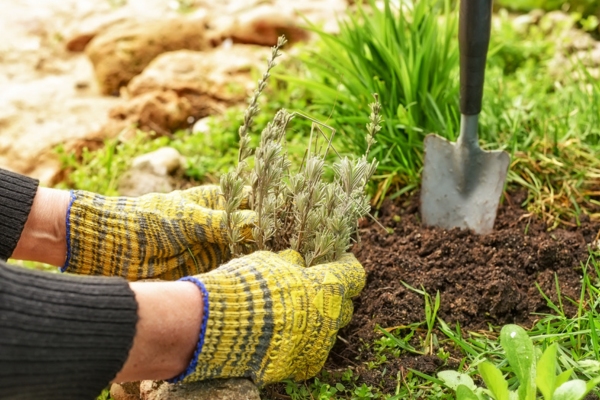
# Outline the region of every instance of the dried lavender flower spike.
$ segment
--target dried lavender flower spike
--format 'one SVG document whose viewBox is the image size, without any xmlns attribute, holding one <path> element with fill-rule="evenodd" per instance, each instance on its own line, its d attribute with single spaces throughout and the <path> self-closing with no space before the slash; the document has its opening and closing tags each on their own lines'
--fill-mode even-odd
<svg viewBox="0 0 600 400">
<path fill-rule="evenodd" d="M 241 239 L 236 222 L 238 218 L 236 218 L 237 210 L 242 200 L 242 191 L 244 184 L 244 172 L 247 164 L 246 159 L 251 155 L 250 142 L 248 135 L 251 126 L 255 116 L 259 113 L 258 98 L 266 86 L 272 68 L 276 65 L 275 60 L 281 55 L 280 49 L 287 41 L 284 36 L 280 36 L 276 45 L 272 47 L 271 57 L 268 61 L 266 71 L 263 75 L 249 101 L 249 105 L 245 112 L 243 124 L 238 131 L 239 141 L 238 164 L 234 173 L 225 175 L 221 180 L 221 189 L 226 201 L 225 209 L 227 214 L 225 219 L 227 227 L 231 253 L 234 257 L 241 254 L 241 248 L 240 243 Z"/>
<path fill-rule="evenodd" d="M 270 75 L 271 69 L 278 64 L 276 64 L 275 60 L 283 54 L 279 50 L 287 43 L 287 39 L 283 35 L 279 37 L 276 45 L 272 47 L 271 57 L 268 61 L 266 71 L 258 82 L 257 87 L 249 101 L 249 104 L 244 115 L 244 121 L 238 132 L 240 140 L 240 145 L 238 159 L 238 165 L 246 158 L 250 155 L 249 147 L 249 140 L 247 137 L 249 130 L 253 123 L 254 117 L 259 113 L 260 109 L 258 106 L 258 99 L 260 95 L 265 88 Z M 238 169 L 238 173 L 243 172 Z"/>
<path fill-rule="evenodd" d="M 377 93 L 373 94 L 374 99 L 373 103 L 369 104 L 371 111 L 369 118 L 369 122 L 366 126 L 367 130 L 367 134 L 366 139 L 367 143 L 367 147 L 365 155 L 368 155 L 370 150 L 371 146 L 376 143 L 374 136 L 381 130 L 381 126 L 383 119 L 381 115 L 381 105 L 379 101 L 379 97 Z"/>
</svg>

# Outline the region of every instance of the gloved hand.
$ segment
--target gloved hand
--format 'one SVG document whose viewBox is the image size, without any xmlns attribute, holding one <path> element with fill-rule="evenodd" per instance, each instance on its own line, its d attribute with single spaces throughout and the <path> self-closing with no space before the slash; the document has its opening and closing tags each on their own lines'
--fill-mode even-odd
<svg viewBox="0 0 600 400">
<path fill-rule="evenodd" d="M 166 194 L 150 194 L 135 198 L 123 197 L 106 197 L 83 191 L 73 191 L 67 215 L 67 259 L 61 271 L 79 274 L 93 275 L 119 276 L 132 280 L 155 278 L 171 280 L 208 271 L 229 260 L 230 254 L 225 223 L 224 200 L 217 185 L 205 185 L 182 191 L 176 191 Z M 241 235 L 248 241 L 252 238 L 251 230 L 256 217 L 254 211 L 244 210 L 242 214 Z M 249 189 L 247 189 L 241 208 L 247 208 Z"/>
<path fill-rule="evenodd" d="M 181 279 L 194 282 L 202 292 L 204 301 L 204 313 L 199 342 L 189 368 L 179 376 L 174 378 L 170 382 L 188 382 L 213 378 L 246 377 L 251 378 L 259 386 L 289 378 L 303 380 L 314 376 L 321 370 L 334 343 L 339 329 L 349 323 L 353 310 L 351 298 L 359 294 L 365 284 L 365 273 L 363 268 L 352 254 L 345 254 L 339 261 L 306 268 L 302 257 L 295 251 L 287 250 L 278 254 L 262 251 L 235 259 L 213 271 L 196 276 Z"/>
</svg>

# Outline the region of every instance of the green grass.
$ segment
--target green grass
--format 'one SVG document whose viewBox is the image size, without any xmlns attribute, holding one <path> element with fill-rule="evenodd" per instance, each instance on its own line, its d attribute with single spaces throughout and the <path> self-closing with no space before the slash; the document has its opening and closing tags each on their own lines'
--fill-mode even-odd
<svg viewBox="0 0 600 400">
<path fill-rule="evenodd" d="M 597 155 L 600 150 L 600 84 L 581 63 L 563 63 L 560 71 L 552 71 L 551 62 L 555 54 L 561 51 L 558 44 L 566 45 L 557 38 L 564 37 L 574 22 L 568 22 L 555 27 L 551 32 L 547 32 L 548 24 L 545 16 L 539 25 L 533 25 L 523 32 L 516 31 L 506 13 L 499 13 L 487 75 L 484 108 L 481 119 L 488 148 L 505 146 L 512 154 L 512 162 L 507 181 L 510 188 L 526 188 L 529 196 L 525 204 L 533 214 L 542 217 L 552 229 L 560 224 L 578 225 L 582 213 L 598 217 L 597 208 L 599 204 L 598 181 L 600 166 Z"/>
<path fill-rule="evenodd" d="M 311 89 L 314 93 L 310 107 L 324 117 L 333 104 L 335 108 L 330 121 L 339 131 L 346 147 L 357 154 L 363 154 L 365 149 L 364 130 L 368 114 L 367 106 L 373 93 L 379 93 L 383 107 L 384 126 L 377 138 L 378 142 L 373 149 L 372 156 L 380 159 L 380 173 L 386 176 L 401 176 L 405 183 L 415 183 L 418 179 L 421 142 L 427 133 L 436 132 L 452 138 L 458 126 L 458 49 L 456 41 L 456 13 L 449 1 L 427 0 L 416 2 L 412 10 L 397 9 L 387 0 L 383 10 L 376 9 L 374 0 L 369 0 L 365 6 L 361 6 L 342 23 L 340 35 L 333 35 L 316 30 L 321 40 L 316 49 L 309 49 L 301 59 L 308 69 L 306 77 L 287 75 L 283 79 Z"/>
<path fill-rule="evenodd" d="M 600 291 L 597 278 L 600 268 L 596 259 L 599 254 L 590 253 L 589 259 L 583 267 L 582 288 L 580 297 L 576 299 L 570 299 L 560 294 L 560 282 L 556 281 L 559 297 L 556 303 L 551 301 L 544 293 L 540 292 L 553 312 L 549 314 L 541 315 L 539 320 L 528 332 L 534 343 L 544 349 L 553 344 L 558 345 L 558 364 L 562 371 L 572 368 L 574 371 L 573 378 L 579 378 L 587 381 L 597 376 L 600 371 L 599 355 L 600 345 L 598 338 L 600 326 L 600 313 L 598 307 L 600 300 Z M 468 334 L 457 329 L 452 329 L 440 321 L 440 330 L 452 343 L 462 349 L 464 356 L 462 362 L 465 367 L 463 372 L 469 372 L 475 375 L 475 368 L 483 360 L 487 359 L 492 361 L 505 372 L 511 372 L 503 353 L 500 349 L 497 339 L 498 330 L 482 334 Z M 577 305 L 577 311 L 575 315 L 567 315 L 564 310 L 564 305 L 567 301 Z M 517 383 L 514 375 L 508 383 L 514 387 Z M 600 391 L 595 388 L 594 393 L 599 396 Z"/>
</svg>

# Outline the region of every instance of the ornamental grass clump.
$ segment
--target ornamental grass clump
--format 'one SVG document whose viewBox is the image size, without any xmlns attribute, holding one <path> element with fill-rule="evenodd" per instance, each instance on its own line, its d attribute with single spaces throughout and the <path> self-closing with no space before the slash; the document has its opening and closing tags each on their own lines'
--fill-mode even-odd
<svg viewBox="0 0 600 400">
<path fill-rule="evenodd" d="M 340 141 L 351 151 L 361 154 L 367 149 L 362 129 L 366 121 L 365 107 L 372 93 L 380 93 L 383 114 L 385 120 L 377 142 L 371 152 L 382 161 L 378 173 L 379 177 L 399 178 L 401 182 L 413 186 L 419 182 L 422 163 L 422 142 L 427 134 L 434 132 L 450 139 L 454 139 L 461 119 L 458 110 L 458 75 L 459 57 L 457 35 L 458 20 L 457 3 L 450 0 L 409 0 L 405 1 L 383 0 L 367 0 L 357 3 L 339 22 L 340 33 L 332 34 L 312 25 L 320 40 L 299 55 L 308 70 L 307 76 L 288 75 L 283 78 L 309 89 L 315 94 L 310 106 L 315 112 L 326 116 L 332 104 L 336 104 L 336 115 L 331 117 L 331 125 L 345 132 Z"/>
<path fill-rule="evenodd" d="M 264 88 L 270 72 L 286 40 L 282 37 L 274 47 L 267 69 L 251 99 L 240 133 L 239 162 L 236 169 L 221 178 L 221 189 L 226 201 L 228 236 L 233 257 L 256 250 L 280 251 L 291 248 L 303 255 L 308 266 L 337 260 L 349 247 L 353 237 L 357 237 L 358 220 L 369 212 L 370 205 L 364 189 L 377 167 L 377 160 L 367 161 L 368 151 L 375 142 L 374 136 L 382 127 L 381 106 L 376 95 L 371 107 L 370 121 L 367 125 L 367 153 L 358 159 L 340 157 L 331 142 L 335 134 L 334 129 L 307 116 L 281 109 L 262 131 L 260 143 L 254 154 L 254 165 L 251 171 L 246 171 L 248 158 L 251 154 L 249 147 L 248 128 L 258 111 L 257 99 Z M 296 116 L 309 119 L 312 123 L 309 144 L 300 168 L 294 172 L 286 150 L 286 130 Z M 251 187 L 250 206 L 257 214 L 257 220 L 252 231 L 253 241 L 245 247 L 241 246 L 242 238 L 236 227 L 240 221 L 236 211 L 242 203 L 244 186 L 249 183 Z M 327 156 L 333 152 L 339 157 L 332 165 L 328 165 Z M 325 178 L 328 169 L 332 170 L 334 178 L 328 182 Z M 328 129 L 330 136 L 325 135 Z"/>
</svg>

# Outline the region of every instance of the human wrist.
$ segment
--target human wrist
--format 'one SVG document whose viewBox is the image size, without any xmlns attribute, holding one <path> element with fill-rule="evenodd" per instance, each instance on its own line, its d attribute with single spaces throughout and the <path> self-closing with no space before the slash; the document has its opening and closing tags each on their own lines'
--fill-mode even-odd
<svg viewBox="0 0 600 400">
<path fill-rule="evenodd" d="M 169 379 L 182 373 L 195 355 L 201 324 L 203 317 L 204 301 L 200 292 L 192 282 L 132 282 L 128 284 L 134 293 L 138 306 L 138 323 L 136 328 L 137 332 L 127 360 L 113 382 L 127 382 L 147 379 L 158 380 Z"/>
<path fill-rule="evenodd" d="M 24 227 L 20 238 L 12 255 L 16 259 L 44 262 L 51 265 L 60 266 L 64 263 L 66 256 L 66 216 L 69 204 L 69 192 L 61 190 L 40 187 L 35 195 L 30 213 Z"/>
</svg>

